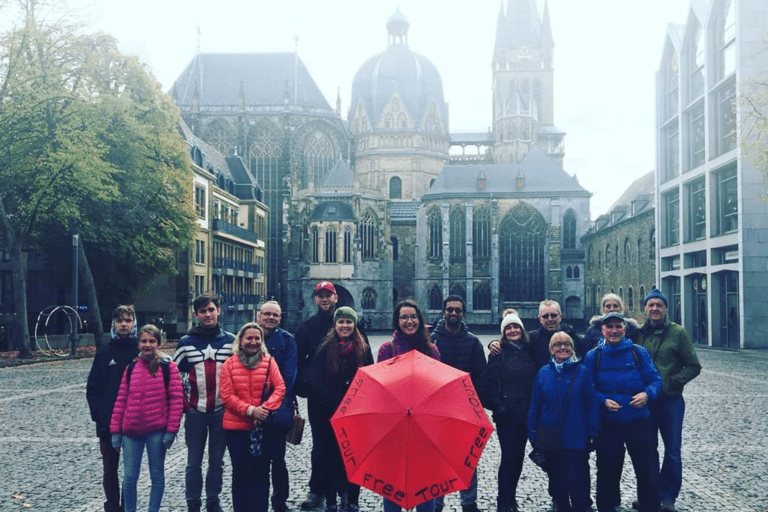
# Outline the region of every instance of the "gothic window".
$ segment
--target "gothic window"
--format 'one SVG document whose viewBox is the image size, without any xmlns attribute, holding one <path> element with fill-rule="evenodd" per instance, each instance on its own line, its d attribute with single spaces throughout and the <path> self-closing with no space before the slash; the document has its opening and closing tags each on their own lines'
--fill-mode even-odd
<svg viewBox="0 0 768 512">
<path fill-rule="evenodd" d="M 352 251 L 353 235 L 351 226 L 346 226 L 344 230 L 343 247 L 343 263 L 352 263 Z"/>
<path fill-rule="evenodd" d="M 573 270 L 571 266 L 568 266 L 566 269 L 566 279 L 572 279 L 573 277 Z"/>
<path fill-rule="evenodd" d="M 637 262 L 639 265 L 642 252 L 641 253 L 642 239 L 640 238 L 638 238 L 637 243 Z"/>
<path fill-rule="evenodd" d="M 389 184 L 389 199 L 402 199 L 402 183 L 400 177 L 391 177 Z"/>
<path fill-rule="evenodd" d="M 407 118 L 405 114 L 401 112 L 398 116 L 398 126 L 401 128 L 407 128 Z"/>
<path fill-rule="evenodd" d="M 610 244 L 608 244 L 606 245 L 605 254 L 605 267 L 608 268 L 610 267 Z"/>
<path fill-rule="evenodd" d="M 433 283 L 430 288 L 428 293 L 429 301 L 429 310 L 442 310 L 442 300 L 443 302 L 442 292 L 439 285 Z"/>
<path fill-rule="evenodd" d="M 466 291 L 464 287 L 460 284 L 453 284 L 450 286 L 449 293 L 451 295 L 457 295 L 461 297 L 462 299 L 466 301 Z"/>
<path fill-rule="evenodd" d="M 624 302 L 625 302 L 624 292 L 622 287 L 619 287 L 619 292 L 618 294 L 621 298 L 623 303 Z"/>
<path fill-rule="evenodd" d="M 597 262 L 597 269 L 602 268 L 602 252 L 600 251 L 598 251 Z"/>
<path fill-rule="evenodd" d="M 640 307 L 643 308 L 644 308 L 644 303 L 643 303 L 645 299 L 645 290 L 644 286 L 641 285 L 639 291 L 640 294 L 638 299 L 640 302 Z"/>
<path fill-rule="evenodd" d="M 573 275 L 574 275 L 574 279 L 579 279 L 580 277 L 580 267 L 575 265 Z"/>
<path fill-rule="evenodd" d="M 633 288 L 629 286 L 628 291 L 628 302 L 627 300 L 629 312 L 634 310 L 634 295 Z"/>
<path fill-rule="evenodd" d="M 473 218 L 473 258 L 476 260 L 488 259 L 491 255 L 491 231 L 490 212 L 487 207 L 481 207 L 474 211 Z"/>
<path fill-rule="evenodd" d="M 437 206 L 430 210 L 428 217 L 429 245 L 428 258 L 438 259 L 442 259 L 442 215 L 440 210 Z"/>
<path fill-rule="evenodd" d="M 372 212 L 368 211 L 364 214 L 360 223 L 361 243 L 361 254 L 363 259 L 372 259 L 376 257 L 378 232 L 377 224 L 377 220 L 375 216 Z"/>
<path fill-rule="evenodd" d="M 312 250 L 312 263 L 319 263 L 319 229 L 314 225 L 311 229 L 310 238 L 311 238 L 310 242 Z"/>
<path fill-rule="evenodd" d="M 321 184 L 332 167 L 335 161 L 336 153 L 333 145 L 329 137 L 324 133 L 317 129 L 308 135 L 304 146 L 303 157 L 302 188 L 306 188 L 311 180 L 317 185 Z"/>
<path fill-rule="evenodd" d="M 399 256 L 399 242 L 397 237 L 391 237 L 393 259 L 393 261 L 397 261 Z"/>
<path fill-rule="evenodd" d="M 324 249 L 325 255 L 324 261 L 327 263 L 337 263 L 337 233 L 335 227 L 328 227 L 325 232 L 325 245 Z"/>
<path fill-rule="evenodd" d="M 649 259 L 654 260 L 655 258 L 655 244 L 656 240 L 655 235 L 655 228 L 651 228 L 649 242 Z"/>
<path fill-rule="evenodd" d="M 376 310 L 376 302 L 377 296 L 376 291 L 372 288 L 365 288 L 362 293 L 362 299 L 361 304 L 363 309 L 367 309 Z"/>
<path fill-rule="evenodd" d="M 229 156 L 236 147 L 235 141 L 236 137 L 233 129 L 226 121 L 218 119 L 213 121 L 205 127 L 204 135 L 203 139 L 225 156 Z"/>
<path fill-rule="evenodd" d="M 629 239 L 630 238 L 626 238 L 624 242 L 624 265 L 629 265 L 630 263 L 631 249 L 631 245 Z"/>
<path fill-rule="evenodd" d="M 594 259 L 593 246 L 590 244 L 587 251 L 587 268 L 589 269 L 593 269 L 594 267 Z"/>
<path fill-rule="evenodd" d="M 502 221 L 499 228 L 499 249 L 500 269 L 499 282 L 501 299 L 505 301 L 539 301 L 544 298 L 545 274 L 544 248 L 546 239 L 547 225 L 540 213 L 528 204 L 518 204 Z"/>
<path fill-rule="evenodd" d="M 466 259 L 466 215 L 464 207 L 454 207 L 450 213 L 450 255 L 451 261 L 458 262 L 464 262 Z"/>
<path fill-rule="evenodd" d="M 482 283 L 475 286 L 473 292 L 473 308 L 475 311 L 482 310 L 491 310 L 491 292 L 489 287 L 486 283 Z"/>
<path fill-rule="evenodd" d="M 573 210 L 569 209 L 564 215 L 563 224 L 563 249 L 575 249 L 576 245 L 576 217 Z"/>
<path fill-rule="evenodd" d="M 615 265 L 618 266 L 620 262 L 619 257 L 619 244 L 617 243 L 614 250 L 614 257 Z"/>
</svg>

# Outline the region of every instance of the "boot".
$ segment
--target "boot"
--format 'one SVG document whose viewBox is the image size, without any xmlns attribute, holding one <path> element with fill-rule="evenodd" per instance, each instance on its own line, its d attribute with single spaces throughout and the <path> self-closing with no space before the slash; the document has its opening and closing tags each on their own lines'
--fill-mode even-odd
<svg viewBox="0 0 768 512">
<path fill-rule="evenodd" d="M 187 511 L 190 512 L 201 512 L 201 503 L 200 501 L 192 500 L 188 500 L 187 503 Z"/>
</svg>

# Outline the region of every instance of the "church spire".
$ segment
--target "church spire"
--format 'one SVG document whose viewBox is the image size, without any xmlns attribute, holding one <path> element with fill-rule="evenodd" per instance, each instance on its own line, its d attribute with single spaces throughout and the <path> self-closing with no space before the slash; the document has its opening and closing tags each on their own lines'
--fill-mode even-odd
<svg viewBox="0 0 768 512">
<path fill-rule="evenodd" d="M 550 20 L 548 4 L 547 0 L 545 0 L 542 19 L 541 32 L 541 43 L 543 47 L 550 48 L 554 47 L 554 40 L 552 36 L 551 24 Z"/>
</svg>

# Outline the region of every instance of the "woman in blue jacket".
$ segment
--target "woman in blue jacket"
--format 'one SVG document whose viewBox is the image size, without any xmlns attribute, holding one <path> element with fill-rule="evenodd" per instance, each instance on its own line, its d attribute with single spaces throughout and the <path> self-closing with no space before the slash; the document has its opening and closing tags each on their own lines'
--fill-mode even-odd
<svg viewBox="0 0 768 512">
<path fill-rule="evenodd" d="M 648 402 L 657 398 L 661 389 L 662 381 L 646 349 L 633 343 L 625 337 L 626 325 L 623 315 L 617 312 L 610 312 L 601 319 L 601 329 L 605 342 L 589 352 L 585 358 L 585 366 L 593 376 L 601 411 L 601 428 L 597 446 L 597 500 L 598 512 L 613 512 L 621 502 L 620 483 L 625 451 L 629 452 L 636 475 L 639 512 L 657 512 L 659 507 L 658 490 L 658 476 L 651 458 L 654 452 L 651 442 L 651 430 L 649 420 Z"/>
<path fill-rule="evenodd" d="M 590 477 L 587 453 L 598 433 L 599 427 L 599 405 L 591 375 L 575 356 L 573 339 L 562 330 L 551 337 L 549 347 L 552 357 L 549 363 L 540 369 L 533 385 L 528 421 L 529 438 L 532 444 L 547 450 L 548 476 L 553 483 L 553 498 L 559 512 L 585 512 L 591 510 L 590 497 Z M 547 436 L 554 441 L 554 446 L 542 446 L 546 432 Z"/>
</svg>

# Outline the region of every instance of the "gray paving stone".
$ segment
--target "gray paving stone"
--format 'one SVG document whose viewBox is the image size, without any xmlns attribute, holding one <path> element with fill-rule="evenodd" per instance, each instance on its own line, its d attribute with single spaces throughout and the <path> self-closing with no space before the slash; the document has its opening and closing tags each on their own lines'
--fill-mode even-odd
<svg viewBox="0 0 768 512">
<path fill-rule="evenodd" d="M 85 384 L 91 361 L 82 359 L 0 369 L 0 511 L 18 510 L 95 512 L 103 510 L 100 453 L 85 399 Z M 686 387 L 686 419 L 683 438 L 684 484 L 677 506 L 683 512 L 760 511 L 768 510 L 768 493 L 764 484 L 768 471 L 768 420 L 768 351 L 725 351 L 698 349 L 703 368 L 702 375 Z M 187 455 L 182 432 L 170 451 L 166 463 L 166 486 L 162 510 L 166 512 L 185 511 L 184 490 L 184 469 Z M 297 511 L 306 494 L 310 460 L 311 435 L 305 431 L 305 440 L 300 446 L 287 448 L 287 461 L 291 477 L 290 508 Z M 527 512 L 546 510 L 549 503 L 544 474 L 526 460 L 518 492 L 521 509 Z M 495 511 L 496 476 L 500 455 L 497 440 L 493 435 L 479 466 L 479 505 L 482 511 Z M 634 475 L 628 457 L 622 477 L 622 496 L 626 511 L 635 496 Z M 381 511 L 381 498 L 364 488 L 360 501 L 361 511 Z M 139 510 L 145 510 L 150 486 L 145 460 L 139 483 Z M 225 456 L 225 482 L 221 498 L 224 510 L 231 510 L 231 469 Z M 446 512 L 461 510 L 457 494 L 446 498 Z M 371 339 L 375 351 L 387 337 L 374 335 Z M 495 335 L 480 336 L 486 344 Z M 591 475 L 594 483 L 594 456 Z M 301 405 L 306 415 L 306 404 L 301 400 Z"/>
</svg>

